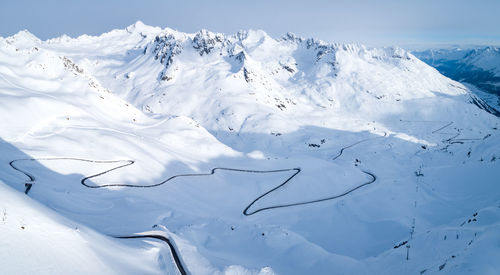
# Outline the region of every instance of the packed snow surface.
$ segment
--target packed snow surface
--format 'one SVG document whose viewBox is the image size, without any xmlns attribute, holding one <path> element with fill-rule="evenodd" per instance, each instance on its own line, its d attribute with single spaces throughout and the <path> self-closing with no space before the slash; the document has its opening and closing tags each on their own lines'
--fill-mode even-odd
<svg viewBox="0 0 500 275">
<path fill-rule="evenodd" d="M 191 34 L 137 24 L 97 36 L 59 37 L 43 42 L 25 30 L 0 41 L 0 273 L 75 274 L 105 273 L 156 274 L 181 272 L 167 243 L 155 238 L 119 239 L 114 237 L 160 235 L 169 239 L 187 272 L 193 274 L 499 274 L 500 249 L 500 120 L 468 87 L 450 79 L 401 48 L 372 48 L 351 44 L 330 44 L 289 34 L 275 40 L 262 31 L 250 30 L 227 35 L 204 30 Z"/>
</svg>

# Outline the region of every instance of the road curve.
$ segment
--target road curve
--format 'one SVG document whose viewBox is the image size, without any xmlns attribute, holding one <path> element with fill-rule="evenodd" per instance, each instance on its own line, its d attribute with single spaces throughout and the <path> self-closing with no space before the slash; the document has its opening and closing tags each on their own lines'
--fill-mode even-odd
<svg viewBox="0 0 500 275">
<path fill-rule="evenodd" d="M 115 236 L 115 238 L 124 239 L 130 239 L 151 238 L 156 239 L 166 242 L 169 247 L 178 270 L 183 275 L 187 275 L 186 269 L 183 265 L 180 259 L 180 257 L 170 239 L 162 235 L 152 234 L 145 234 L 147 235 L 143 235 L 121 236 Z"/>
<path fill-rule="evenodd" d="M 256 198 L 253 202 L 246 207 L 243 212 L 244 215 L 249 216 L 262 211 L 267 210 L 287 207 L 303 205 L 315 203 L 336 199 L 347 195 L 362 187 L 370 184 L 376 181 L 376 177 L 373 173 L 366 171 L 361 171 L 369 176 L 372 178 L 367 182 L 363 183 L 355 187 L 348 190 L 341 194 L 320 199 L 313 200 L 295 203 L 266 207 L 258 209 L 252 212 L 248 212 L 249 208 L 260 199 L 265 196 L 286 184 L 290 180 L 301 171 L 299 170 L 289 178 L 282 184 L 270 190 Z"/>
<path fill-rule="evenodd" d="M 334 157 L 333 156 L 332 160 L 335 160 L 341 156 L 343 156 L 342 155 L 344 151 L 345 150 L 361 143 L 374 139 L 382 138 L 387 136 L 387 132 L 384 131 L 384 135 L 382 136 L 370 138 L 367 138 L 356 142 L 340 149 L 339 153 Z"/>
<path fill-rule="evenodd" d="M 352 144 L 345 147 L 341 148 L 339 152 L 336 156 L 332 158 L 332 160 L 336 160 L 338 158 L 343 155 L 344 150 L 352 147 L 356 145 L 367 141 L 371 139 L 372 138 L 366 138 L 368 139 L 364 139 L 356 142 Z"/>
</svg>

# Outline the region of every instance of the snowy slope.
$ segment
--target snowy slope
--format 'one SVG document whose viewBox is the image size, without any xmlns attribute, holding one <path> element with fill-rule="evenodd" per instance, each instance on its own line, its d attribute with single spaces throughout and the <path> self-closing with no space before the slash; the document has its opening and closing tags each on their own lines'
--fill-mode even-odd
<svg viewBox="0 0 500 275">
<path fill-rule="evenodd" d="M 42 42 L 27 31 L 0 40 L 0 153 L 0 180 L 5 183 L 1 195 L 12 200 L 12 215 L 23 215 L 19 208 L 35 209 L 44 204 L 42 214 L 26 215 L 26 223 L 34 224 L 38 215 L 48 218 L 36 224 L 40 232 L 58 226 L 66 234 L 77 234 L 93 247 L 80 245 L 82 239 L 66 237 L 77 249 L 66 256 L 81 255 L 102 259 L 100 263 L 86 268 L 108 272 L 150 273 L 175 272 L 176 264 L 167 244 L 152 240 L 119 240 L 105 236 L 121 236 L 156 230 L 171 239 L 185 268 L 192 274 L 332 274 L 389 274 L 400 273 L 497 274 L 500 207 L 498 183 L 500 150 L 499 119 L 487 112 L 488 107 L 465 86 L 446 77 L 411 54 L 399 48 L 369 48 L 359 45 L 326 43 L 289 34 L 277 40 L 260 31 L 248 30 L 230 36 L 203 30 L 194 35 L 137 24 L 99 36 L 61 37 Z M 11 224 L 0 228 L 8 234 L 7 250 L 15 257 L 34 250 L 57 235 L 30 234 L 36 242 L 28 243 L 17 237 L 24 232 Z M 30 269 L 53 273 L 43 265 L 59 266 L 58 258 L 31 263 Z M 23 262 L 9 261 L 9 270 L 23 270 Z M 65 273 L 71 266 L 62 264 L 56 272 Z M 92 233 L 73 233 L 74 225 Z M 115 268 L 120 261 L 136 266 Z M 134 260 L 113 252 L 118 248 L 122 254 L 134 255 Z M 26 191 L 25 183 L 33 184 L 26 197 L 21 194 Z"/>
<path fill-rule="evenodd" d="M 160 244 L 151 245 L 147 246 L 133 241 L 117 241 L 105 237 L 77 223 L 67 220 L 45 206 L 38 203 L 0 182 L 0 209 L 2 209 L 2 219 L 0 223 L 0 231 L 2 235 L 0 255 L 2 262 L 1 269 L 3 274 L 68 274 L 77 271 L 82 274 L 102 273 L 113 274 L 133 273 L 140 274 L 159 274 L 160 272 L 153 267 L 157 264 L 155 259 L 162 254 L 168 255 L 168 251 L 163 253 Z"/>
</svg>

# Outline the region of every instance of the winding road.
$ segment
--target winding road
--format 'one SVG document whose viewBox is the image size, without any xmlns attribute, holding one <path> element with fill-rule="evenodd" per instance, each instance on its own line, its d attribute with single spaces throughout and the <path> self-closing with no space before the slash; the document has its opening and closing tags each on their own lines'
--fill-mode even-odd
<svg viewBox="0 0 500 275">
<path fill-rule="evenodd" d="M 457 138 L 462 134 L 460 130 L 461 129 L 454 129 L 458 132 L 456 134 L 450 133 L 438 133 L 441 131 L 447 128 L 453 124 L 455 122 L 451 121 L 445 125 L 433 131 L 432 130 L 432 134 L 436 134 L 436 133 L 440 134 L 449 135 L 453 135 L 452 137 L 442 140 L 442 142 L 450 144 L 454 144 L 457 143 L 462 144 L 466 141 L 478 141 L 483 140 L 489 136 L 492 136 L 490 135 L 486 135 L 485 137 L 481 138 Z"/>
<path fill-rule="evenodd" d="M 214 175 L 217 170 L 247 173 L 276 173 L 294 171 L 294 173 L 277 186 L 260 195 L 244 208 L 243 213 L 246 217 L 265 210 L 289 207 L 310 204 L 339 198 L 348 194 L 362 187 L 372 183 L 376 180 L 376 176 L 372 173 L 367 171 L 361 171 L 370 176 L 370 180 L 350 189 L 339 195 L 331 196 L 319 199 L 300 202 L 287 204 L 277 205 L 260 208 L 250 212 L 250 208 L 261 199 L 267 195 L 283 187 L 291 181 L 296 176 L 301 172 L 301 168 L 295 168 L 272 170 L 253 170 L 218 167 L 212 169 L 209 173 L 187 174 L 178 174 L 170 177 L 158 183 L 147 185 L 121 184 L 112 184 L 92 185 L 87 183 L 88 180 L 98 177 L 115 170 L 129 166 L 136 162 L 133 160 L 94 160 L 78 158 L 59 158 L 29 158 L 12 160 L 9 164 L 13 169 L 22 173 L 30 179 L 25 185 L 26 187 L 25 193 L 28 193 L 35 181 L 35 177 L 27 171 L 22 169 L 15 165 L 17 162 L 28 161 L 38 161 L 43 160 L 48 161 L 59 160 L 67 160 L 80 161 L 94 163 L 124 163 L 107 170 L 82 178 L 80 182 L 84 187 L 91 188 L 120 187 L 141 188 L 150 188 L 162 185 L 176 178 L 185 177 L 192 177 L 209 176 Z M 342 154 L 343 150 L 354 145 L 351 145 L 345 148 L 342 148 L 340 155 Z"/>
<path fill-rule="evenodd" d="M 474 138 L 457 138 L 462 135 L 462 133 L 460 129 L 455 128 L 453 129 L 457 132 L 453 133 L 454 132 L 450 133 L 441 132 L 444 130 L 448 128 L 456 122 L 452 121 L 446 121 L 418 120 L 400 120 L 400 122 L 413 123 L 443 123 L 443 125 L 436 129 L 431 131 L 431 134 L 447 135 L 450 136 L 441 140 L 441 142 L 446 143 L 450 145 L 455 144 L 463 144 L 464 142 L 471 141 L 478 141 L 483 140 L 492 135 L 490 134 L 489 134 L 484 137 L 478 138 L 480 137 Z"/>
<path fill-rule="evenodd" d="M 140 188 L 150 188 L 162 185 L 176 178 L 183 177 L 192 177 L 209 176 L 214 175 L 217 170 L 247 173 L 278 173 L 282 172 L 293 171 L 294 173 L 280 184 L 260 195 L 244 208 L 243 215 L 248 216 L 267 210 L 289 207 L 316 203 L 336 199 L 347 195 L 359 189 L 376 181 L 376 177 L 372 172 L 360 170 L 364 173 L 370 176 L 370 180 L 346 191 L 340 194 L 323 198 L 295 203 L 283 204 L 259 208 L 250 212 L 250 208 L 262 198 L 283 187 L 301 172 L 301 168 L 294 168 L 274 170 L 253 170 L 218 167 L 212 169 L 209 173 L 187 174 L 178 174 L 170 177 L 158 183 L 147 185 L 121 184 L 107 184 L 97 185 L 87 184 L 88 180 L 101 176 L 112 171 L 126 167 L 134 164 L 135 160 L 93 160 L 80 158 L 60 157 L 53 157 L 51 158 L 32 158 L 16 159 L 9 162 L 9 164 L 12 168 L 28 177 L 29 181 L 25 183 L 26 188 L 25 193 L 27 194 L 35 182 L 36 177 L 27 171 L 16 166 L 16 163 L 30 161 L 62 161 L 66 160 L 86 162 L 100 164 L 108 164 L 117 163 L 118 165 L 107 170 L 82 178 L 80 183 L 87 188 L 123 187 Z M 187 268 L 184 267 L 178 252 L 168 237 L 161 235 L 145 234 L 143 235 L 119 236 L 113 236 L 116 238 L 125 239 L 152 238 L 164 241 L 169 247 L 176 265 L 179 271 L 182 275 L 187 274 Z M 365 139 L 345 147 L 341 148 L 339 154 L 333 158 L 334 160 L 338 158 L 343 154 L 344 150 L 370 139 Z"/>
<path fill-rule="evenodd" d="M 338 158 L 343 155 L 344 150 L 348 149 L 354 146 L 367 141 L 375 139 L 382 138 L 387 136 L 387 132 L 384 131 L 384 135 L 382 136 L 371 138 L 367 138 L 356 142 L 340 149 L 338 154 L 334 157 L 333 156 L 332 160 L 336 160 Z M 365 173 L 369 174 L 366 172 L 365 172 Z"/>
</svg>

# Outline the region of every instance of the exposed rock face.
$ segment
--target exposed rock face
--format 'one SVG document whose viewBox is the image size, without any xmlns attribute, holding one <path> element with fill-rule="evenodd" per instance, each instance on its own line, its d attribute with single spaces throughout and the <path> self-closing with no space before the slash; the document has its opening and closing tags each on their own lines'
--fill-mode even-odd
<svg viewBox="0 0 500 275">
<path fill-rule="evenodd" d="M 197 50 L 202 57 L 204 54 L 208 54 L 218 45 L 224 47 L 227 41 L 226 40 L 223 34 L 213 33 L 206 30 L 200 30 L 195 36 L 192 40 L 192 44 L 193 48 Z"/>
<path fill-rule="evenodd" d="M 161 63 L 165 65 L 165 69 L 159 74 L 158 79 L 164 81 L 168 81 L 174 79 L 174 72 L 177 70 L 171 66 L 174 61 L 174 57 L 180 54 L 183 49 L 182 42 L 176 39 L 173 34 L 164 34 L 156 36 L 153 42 L 144 49 L 144 54 L 148 54 L 148 49 L 152 48 L 151 53 L 154 56 L 155 60 L 160 60 L 160 64 Z"/>
<path fill-rule="evenodd" d="M 161 36 L 156 36 L 152 44 L 154 47 L 152 51 L 153 55 L 156 60 L 160 59 L 161 63 L 166 65 L 166 68 L 173 63 L 173 58 L 182 52 L 182 42 L 175 39 L 174 35 L 170 34 L 166 34 Z M 148 48 L 146 48 L 144 52 L 146 53 Z"/>
</svg>

